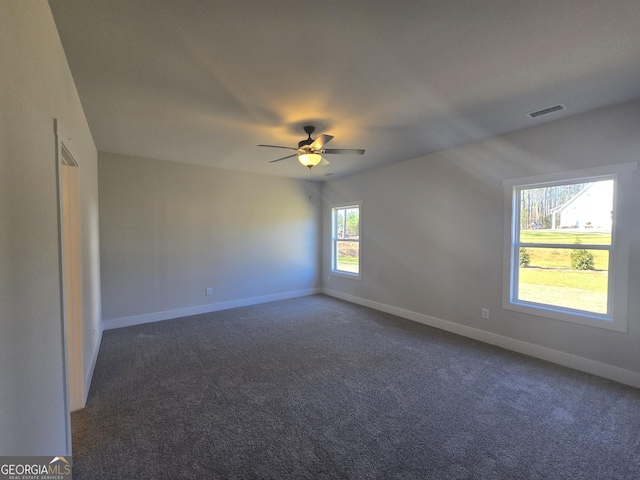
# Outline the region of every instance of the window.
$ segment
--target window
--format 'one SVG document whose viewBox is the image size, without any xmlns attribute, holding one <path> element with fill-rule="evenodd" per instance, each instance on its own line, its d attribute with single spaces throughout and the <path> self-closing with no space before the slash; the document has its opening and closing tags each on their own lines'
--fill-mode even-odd
<svg viewBox="0 0 640 480">
<path fill-rule="evenodd" d="M 332 262 L 331 273 L 357 278 L 361 278 L 360 242 L 361 234 L 361 224 L 360 220 L 361 208 L 361 203 L 354 203 L 345 205 L 337 205 L 332 207 Z"/>
<path fill-rule="evenodd" d="M 638 164 L 633 163 L 505 181 L 505 217 L 503 307 L 511 310 L 620 331 L 626 331 L 629 234 L 628 198 L 631 185 L 631 175 Z"/>
</svg>

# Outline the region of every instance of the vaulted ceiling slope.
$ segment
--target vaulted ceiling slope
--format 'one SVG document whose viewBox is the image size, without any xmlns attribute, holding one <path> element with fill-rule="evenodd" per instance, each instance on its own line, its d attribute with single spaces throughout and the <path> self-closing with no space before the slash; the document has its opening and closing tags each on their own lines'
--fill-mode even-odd
<svg viewBox="0 0 640 480">
<path fill-rule="evenodd" d="M 323 0 L 49 0 L 97 149 L 117 153 L 306 179 L 309 174 L 294 158 L 273 164 L 267 163 L 285 151 L 256 147 L 262 143 L 294 146 L 306 137 L 301 126 L 315 124 L 317 133 L 334 135 L 330 148 L 366 148 L 365 156 L 332 156 L 330 165 L 311 170 L 317 178 L 342 175 L 411 158 L 640 97 L 640 0 Z M 560 103 L 567 109 L 531 120 L 526 114 Z"/>
</svg>

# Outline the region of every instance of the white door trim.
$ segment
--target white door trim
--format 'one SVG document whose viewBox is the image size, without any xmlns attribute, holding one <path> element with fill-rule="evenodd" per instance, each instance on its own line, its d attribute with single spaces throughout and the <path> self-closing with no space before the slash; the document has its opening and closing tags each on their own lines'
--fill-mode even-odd
<svg viewBox="0 0 640 480">
<path fill-rule="evenodd" d="M 64 132 L 58 121 L 54 119 L 54 130 L 56 138 L 56 167 L 58 187 L 59 216 L 60 265 L 63 348 L 64 357 L 65 407 L 68 413 L 85 407 L 85 389 L 83 339 L 82 272 L 81 262 L 79 185 L 78 164 L 74 158 L 72 141 Z M 70 416 L 67 427 L 68 431 L 67 439 L 70 452 L 71 446 Z"/>
</svg>

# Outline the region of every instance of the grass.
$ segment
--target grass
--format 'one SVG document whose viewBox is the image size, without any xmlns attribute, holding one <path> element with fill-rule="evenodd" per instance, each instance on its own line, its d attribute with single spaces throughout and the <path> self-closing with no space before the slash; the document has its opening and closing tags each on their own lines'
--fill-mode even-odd
<svg viewBox="0 0 640 480">
<path fill-rule="evenodd" d="M 537 267 L 551 269 L 571 269 L 571 260 L 570 255 L 573 249 L 559 249 L 537 248 L 526 248 L 530 258 L 530 263 L 529 267 Z M 609 254 L 607 251 L 595 250 L 587 250 L 594 256 L 594 264 L 596 271 L 604 271 L 608 270 Z"/>
<path fill-rule="evenodd" d="M 583 245 L 611 245 L 611 232 L 552 230 L 526 230 L 521 232 L 521 243 L 528 243 L 549 244 L 553 243 L 574 246 L 577 240 Z M 530 267 L 539 267 L 549 269 L 571 269 L 571 248 L 560 248 L 556 249 L 527 247 L 530 258 Z M 594 257 L 595 270 L 608 271 L 609 252 L 600 250 L 588 250 Z"/>
<path fill-rule="evenodd" d="M 583 271 L 531 268 L 520 268 L 520 283 L 525 284 L 540 285 L 571 288 L 578 288 L 582 290 L 587 290 L 595 292 L 607 292 L 608 272 L 604 271 Z"/>
<path fill-rule="evenodd" d="M 357 264 L 359 263 L 359 259 L 357 257 L 345 256 L 338 256 L 337 262 L 339 265 L 344 264 L 348 264 L 352 265 Z"/>
<path fill-rule="evenodd" d="M 593 255 L 595 270 L 571 270 L 571 256 L 572 248 L 546 248 L 526 247 L 530 260 L 529 267 L 521 267 L 519 271 L 520 298 L 545 304 L 570 307 L 600 313 L 606 313 L 606 307 L 608 284 L 608 274 L 609 252 L 600 250 L 586 250 Z M 551 244 L 564 244 L 573 247 L 578 239 L 581 245 L 611 245 L 611 232 L 586 231 L 528 230 L 521 232 L 521 242 L 526 243 Z"/>
<path fill-rule="evenodd" d="M 570 308 L 583 311 L 603 314 L 607 314 L 607 292 L 597 292 L 575 288 L 559 287 L 528 284 L 521 284 L 518 293 L 518 298 L 522 300 L 551 305 Z"/>
<path fill-rule="evenodd" d="M 611 232 L 587 231 L 559 230 L 522 230 L 520 236 L 521 243 L 546 243 L 569 244 L 574 244 L 578 238 L 581 243 L 586 245 L 590 244 L 595 245 L 611 245 Z"/>
</svg>

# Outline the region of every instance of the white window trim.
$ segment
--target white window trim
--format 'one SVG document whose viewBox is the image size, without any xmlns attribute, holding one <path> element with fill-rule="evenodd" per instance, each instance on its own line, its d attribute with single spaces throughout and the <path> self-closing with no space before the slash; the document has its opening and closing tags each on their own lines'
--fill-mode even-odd
<svg viewBox="0 0 640 480">
<path fill-rule="evenodd" d="M 627 329 L 627 308 L 630 235 L 632 217 L 631 212 L 632 173 L 637 170 L 637 162 L 627 163 L 512 179 L 503 181 L 505 214 L 504 219 L 503 254 L 503 294 L 502 305 L 504 309 L 626 333 Z M 576 180 L 585 181 L 606 179 L 605 177 L 614 179 L 614 214 L 612 226 L 612 254 L 609 259 L 612 278 L 609 294 L 609 315 L 591 314 L 581 311 L 544 305 L 540 305 L 516 300 L 513 290 L 514 269 L 519 267 L 515 251 L 515 239 L 517 228 L 513 217 L 517 200 L 514 194 L 516 187 L 536 186 L 542 184 L 554 185 Z"/>
<path fill-rule="evenodd" d="M 362 279 L 363 262 L 362 249 L 362 201 L 354 201 L 352 202 L 348 202 L 330 205 L 331 211 L 331 262 L 330 275 L 334 276 L 354 279 L 358 280 Z M 348 207 L 357 207 L 359 210 L 359 233 L 358 237 L 359 247 L 359 263 L 358 274 L 354 273 L 336 270 L 336 262 L 337 258 L 336 253 L 336 237 L 334 215 L 334 209 L 350 208 Z"/>
</svg>

